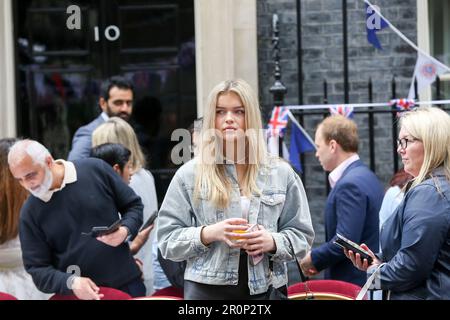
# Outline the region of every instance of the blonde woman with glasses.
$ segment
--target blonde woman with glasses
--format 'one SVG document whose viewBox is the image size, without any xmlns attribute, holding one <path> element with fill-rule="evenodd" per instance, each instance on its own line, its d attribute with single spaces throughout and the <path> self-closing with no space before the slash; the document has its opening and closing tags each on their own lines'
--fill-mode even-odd
<svg viewBox="0 0 450 320">
<path fill-rule="evenodd" d="M 227 299 L 254 300 L 284 297 L 286 293 L 287 277 L 286 262 L 302 258 L 310 248 L 314 237 L 307 200 L 301 180 L 287 162 L 269 156 L 266 150 L 259 104 L 256 95 L 244 80 L 222 81 L 211 91 L 204 112 L 202 133 L 198 140 L 199 155 L 178 170 L 168 189 L 159 214 L 157 233 L 158 243 L 164 258 L 176 261 L 187 261 L 184 286 L 184 298 L 188 300 L 206 299 L 219 300 Z"/>
<path fill-rule="evenodd" d="M 397 152 L 401 155 L 405 171 L 414 177 L 406 186 L 404 199 L 395 212 L 384 223 L 381 231 L 380 238 L 382 252 L 381 256 L 374 255 L 366 245 L 361 246 L 368 250 L 374 261 L 369 267 L 367 260 L 362 261 L 360 255 L 346 250 L 347 255 L 358 269 L 372 273 L 376 270 L 379 274 L 376 289 L 390 290 L 390 299 L 450 299 L 450 117 L 445 111 L 434 108 L 421 108 L 407 113 L 401 118 Z"/>
<path fill-rule="evenodd" d="M 151 173 L 145 169 L 145 158 L 133 129 L 127 122 L 117 117 L 112 117 L 102 124 L 93 132 L 92 139 L 93 147 L 108 143 L 117 143 L 122 145 L 131 151 L 130 161 L 132 174 L 130 186 L 141 199 L 144 205 L 143 219 L 144 224 L 154 211 L 158 210 L 157 196 L 153 177 Z M 154 236 L 154 232 L 148 233 L 141 231 L 133 242 L 133 246 L 140 248 L 135 257 L 143 262 L 143 266 L 144 282 L 148 295 L 153 294 L 153 269 L 152 244 Z M 136 245 L 136 241 L 142 243 Z"/>
</svg>

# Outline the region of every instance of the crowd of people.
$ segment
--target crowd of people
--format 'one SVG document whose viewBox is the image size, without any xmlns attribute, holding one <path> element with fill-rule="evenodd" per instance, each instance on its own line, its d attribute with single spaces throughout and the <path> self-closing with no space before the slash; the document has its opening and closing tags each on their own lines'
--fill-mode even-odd
<svg viewBox="0 0 450 320">
<path fill-rule="evenodd" d="M 48 299 L 51 294 L 71 295 L 84 300 L 98 300 L 104 298 L 99 287 L 109 287 L 123 291 L 134 297 L 150 296 L 157 290 L 173 286 L 175 276 L 168 270 L 171 262 L 181 280 L 184 300 L 253 300 L 286 299 L 288 282 L 287 262 L 296 262 L 305 276 L 345 281 L 362 287 L 372 273 L 377 276 L 376 289 L 384 290 L 388 299 L 450 299 L 450 115 L 438 108 L 424 106 L 401 116 L 397 150 L 405 167 L 394 176 L 386 193 L 376 175 L 363 163 L 358 154 L 359 138 L 355 121 L 339 115 L 330 116 L 319 123 L 315 135 L 316 157 L 329 176 L 330 192 L 324 209 L 325 235 L 324 244 L 313 248 L 314 232 L 306 193 L 299 176 L 289 163 L 267 152 L 260 107 L 255 91 L 243 80 L 230 80 L 219 83 L 211 91 L 205 106 L 202 120 L 195 123 L 194 158 L 177 169 L 159 209 L 154 181 L 133 128 L 128 122 L 133 112 L 134 86 L 123 77 L 116 76 L 104 81 L 99 103 L 102 112 L 94 121 L 76 131 L 68 159 L 55 160 L 45 146 L 34 140 L 0 139 L 0 290 L 22 299 Z M 338 234 L 358 244 L 372 258 L 334 244 Z M 156 210 L 159 214 L 154 223 L 145 223 Z M 111 225 L 117 228 L 97 228 Z"/>
</svg>

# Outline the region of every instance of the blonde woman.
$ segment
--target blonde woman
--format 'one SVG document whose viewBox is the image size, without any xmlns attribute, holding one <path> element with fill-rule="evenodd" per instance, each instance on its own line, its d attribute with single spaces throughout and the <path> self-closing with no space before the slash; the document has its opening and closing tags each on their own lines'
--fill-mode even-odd
<svg viewBox="0 0 450 320">
<path fill-rule="evenodd" d="M 371 272 L 379 267 L 380 279 L 377 289 L 390 290 L 390 299 L 450 299 L 450 151 L 450 116 L 445 112 L 437 108 L 420 108 L 404 115 L 401 120 L 397 151 L 401 155 L 405 171 L 415 178 L 406 185 L 403 201 L 396 210 L 384 223 L 380 235 L 382 253 L 380 257 L 375 256 L 366 245 L 362 246 L 371 253 L 373 262 L 369 269 L 367 258 L 362 261 L 359 254 L 354 255 L 353 251 L 345 251 L 347 255 L 358 269 Z"/>
<path fill-rule="evenodd" d="M 287 273 L 285 262 L 302 258 L 309 250 L 314 237 L 307 200 L 301 180 L 287 163 L 270 157 L 266 151 L 259 104 L 256 95 L 248 84 L 242 80 L 220 82 L 211 92 L 204 113 L 202 133 L 199 140 L 199 155 L 179 169 L 170 185 L 160 210 L 157 231 L 158 243 L 164 258 L 179 261 L 187 260 L 184 287 L 184 298 L 189 300 L 196 299 L 264 299 L 280 295 L 276 292 L 286 293 Z"/>
<path fill-rule="evenodd" d="M 139 144 L 135 133 L 132 127 L 125 121 L 117 117 L 112 117 L 102 124 L 93 132 L 92 139 L 93 147 L 108 143 L 117 143 L 122 145 L 131 151 L 130 162 L 132 170 L 132 174 L 130 186 L 141 199 L 144 205 L 143 219 L 144 223 L 158 207 L 156 191 L 153 177 L 149 171 L 145 169 L 145 158 Z M 153 275 L 152 250 L 152 244 L 155 232 L 147 233 L 140 232 L 133 242 L 133 247 L 136 247 L 136 241 L 141 242 L 137 246 L 141 248 L 135 256 L 143 262 L 144 283 L 147 290 L 147 295 L 153 294 Z"/>
</svg>

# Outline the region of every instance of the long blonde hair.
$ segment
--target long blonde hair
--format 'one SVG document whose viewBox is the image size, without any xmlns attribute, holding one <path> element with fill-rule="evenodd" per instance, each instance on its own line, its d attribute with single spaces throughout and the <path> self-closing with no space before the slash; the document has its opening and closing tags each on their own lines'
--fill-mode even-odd
<svg viewBox="0 0 450 320">
<path fill-rule="evenodd" d="M 450 182 L 450 115 L 438 108 L 434 107 L 423 107 L 407 113 L 400 119 L 400 126 L 406 130 L 412 137 L 419 140 L 423 143 L 424 151 L 424 159 L 418 176 L 415 178 L 411 187 L 416 186 L 428 178 L 433 170 L 439 167 L 443 167 L 446 177 Z"/>
<path fill-rule="evenodd" d="M 94 147 L 106 143 L 120 143 L 131 151 L 130 159 L 133 170 L 134 173 L 146 165 L 144 156 L 133 128 L 124 120 L 118 117 L 112 117 L 102 124 L 93 132 L 92 139 L 92 147 Z"/>
<path fill-rule="evenodd" d="M 19 217 L 21 208 L 28 196 L 28 192 L 16 181 L 9 170 L 8 163 L 8 154 L 9 150 L 14 143 L 18 141 L 17 139 L 0 139 L 0 245 L 17 237 L 18 233 Z"/>
<path fill-rule="evenodd" d="M 231 92 L 235 93 L 240 99 L 245 110 L 245 125 L 247 130 L 246 139 L 246 146 L 247 158 L 251 158 L 247 166 L 243 181 L 243 194 L 260 193 L 256 183 L 259 169 L 264 162 L 267 156 L 264 137 L 262 129 L 262 122 L 259 102 L 255 93 L 249 85 L 243 80 L 239 79 L 237 80 L 230 80 L 222 82 L 212 89 L 207 100 L 206 107 L 204 114 L 202 133 L 200 139 L 200 158 L 207 157 L 213 154 L 222 153 L 221 143 L 217 137 L 208 136 L 207 132 L 215 131 L 216 109 L 218 101 L 220 96 Z M 201 195 L 205 195 L 217 208 L 224 208 L 229 205 L 232 187 L 228 177 L 226 176 L 225 165 L 217 162 L 199 161 L 196 168 L 196 174 L 194 194 L 194 198 L 198 200 Z"/>
</svg>

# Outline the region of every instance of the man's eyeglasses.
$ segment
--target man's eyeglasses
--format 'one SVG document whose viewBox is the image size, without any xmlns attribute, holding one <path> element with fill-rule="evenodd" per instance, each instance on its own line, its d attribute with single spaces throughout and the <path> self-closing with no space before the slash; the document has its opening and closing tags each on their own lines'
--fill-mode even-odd
<svg viewBox="0 0 450 320">
<path fill-rule="evenodd" d="M 401 147 L 402 149 L 406 149 L 408 147 L 408 143 L 410 143 L 415 141 L 418 140 L 413 138 L 409 139 L 407 138 L 403 138 L 401 139 L 397 139 L 397 147 Z"/>
</svg>

